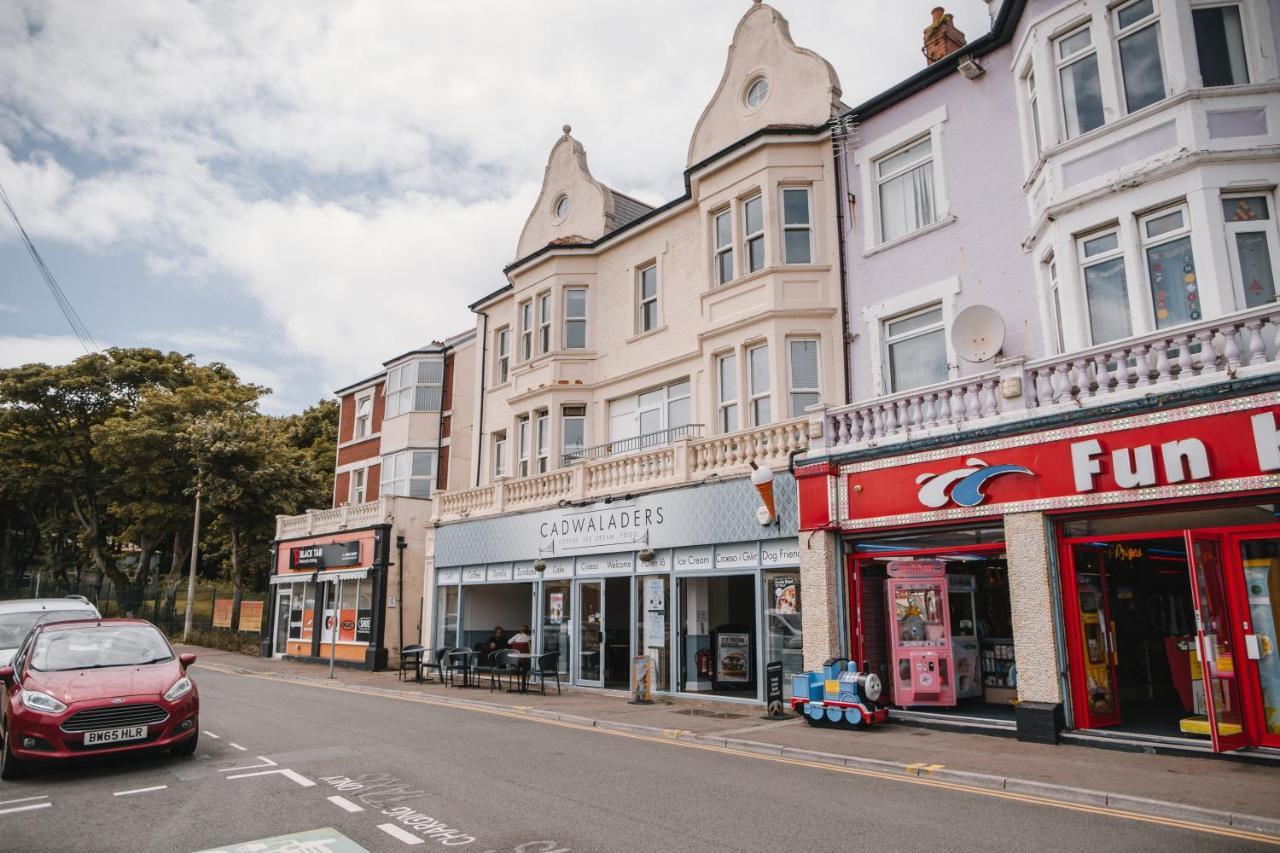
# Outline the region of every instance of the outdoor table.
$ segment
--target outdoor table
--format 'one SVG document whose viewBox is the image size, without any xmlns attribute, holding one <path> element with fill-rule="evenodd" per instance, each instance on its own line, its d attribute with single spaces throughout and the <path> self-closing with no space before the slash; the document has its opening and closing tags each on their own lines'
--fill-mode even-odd
<svg viewBox="0 0 1280 853">
<path fill-rule="evenodd" d="M 529 666 L 520 667 L 520 662 L 531 662 L 539 656 L 531 653 L 517 652 L 509 652 L 506 659 L 515 666 L 513 673 L 518 677 L 520 686 L 518 692 L 528 693 L 528 680 Z M 508 692 L 517 692 L 512 690 L 509 687 Z"/>
<path fill-rule="evenodd" d="M 449 659 L 463 658 L 464 662 L 462 668 L 462 687 L 467 687 L 471 686 L 471 677 L 472 673 L 471 658 L 479 653 L 469 650 L 456 650 L 448 654 Z M 454 669 L 451 663 L 450 669 Z"/>
<path fill-rule="evenodd" d="M 402 650 L 401 655 L 404 659 L 412 663 L 415 671 L 415 683 L 423 684 L 423 665 L 424 661 L 430 654 L 432 650 L 419 646 L 414 646 L 407 646 Z M 403 663 L 400 669 L 400 676 L 403 677 Z"/>
</svg>

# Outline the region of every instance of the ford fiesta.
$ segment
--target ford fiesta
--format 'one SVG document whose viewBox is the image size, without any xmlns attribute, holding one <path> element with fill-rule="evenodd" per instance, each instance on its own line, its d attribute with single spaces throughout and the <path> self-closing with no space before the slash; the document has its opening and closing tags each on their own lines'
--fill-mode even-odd
<svg viewBox="0 0 1280 853">
<path fill-rule="evenodd" d="M 97 619 L 37 625 L 22 643 L 10 666 L 0 668 L 3 699 L 0 703 L 0 779 L 15 779 L 35 763 L 166 747 L 175 755 L 192 755 L 198 740 L 198 691 L 186 671 L 196 658 L 190 654 L 176 656 L 165 637 L 150 622 L 134 619 Z"/>
</svg>

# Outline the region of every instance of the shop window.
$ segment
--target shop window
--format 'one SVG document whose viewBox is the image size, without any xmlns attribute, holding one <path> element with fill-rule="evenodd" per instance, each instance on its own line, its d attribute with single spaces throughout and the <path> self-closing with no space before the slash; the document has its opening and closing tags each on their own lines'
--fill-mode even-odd
<svg viewBox="0 0 1280 853">
<path fill-rule="evenodd" d="M 644 654 L 653 660 L 652 686 L 656 690 L 669 690 L 671 674 L 670 635 L 671 590 L 669 577 L 665 575 L 639 576 L 636 582 L 640 598 L 636 618 L 635 634 L 640 651 L 636 654 Z"/>
<path fill-rule="evenodd" d="M 536 452 L 536 469 L 538 473 L 546 473 L 549 469 L 550 429 L 550 422 L 549 413 L 545 410 L 540 410 L 536 413 L 535 424 Z"/>
<path fill-rule="evenodd" d="M 436 452 L 429 450 L 410 450 L 382 456 L 380 491 L 381 495 L 392 495 L 429 498 L 434 490 L 436 470 Z"/>
<path fill-rule="evenodd" d="M 1249 82 L 1241 8 L 1237 3 L 1193 8 L 1192 17 L 1198 61 L 1203 85 L 1207 87 L 1244 84 Z"/>
<path fill-rule="evenodd" d="M 658 291 L 657 268 L 656 264 L 649 264 L 638 271 L 638 332 L 646 332 L 655 329 L 658 324 Z"/>
<path fill-rule="evenodd" d="M 1164 99 L 1166 95 L 1160 41 L 1160 24 L 1154 0 L 1137 0 L 1114 10 L 1116 33 L 1123 90 L 1127 112 L 1131 113 Z"/>
<path fill-rule="evenodd" d="M 508 381 L 510 374 L 510 354 L 511 332 L 510 327 L 505 327 L 498 330 L 496 334 L 496 342 L 495 381 L 498 385 Z"/>
<path fill-rule="evenodd" d="M 1199 290 L 1192 247 L 1188 212 L 1185 204 L 1157 212 L 1140 219 L 1139 226 L 1148 280 L 1157 329 L 1201 319 L 1202 315 Z"/>
<path fill-rule="evenodd" d="M 936 215 L 933 144 L 930 136 L 911 143 L 875 161 L 875 167 L 881 242 L 889 242 L 935 222 Z"/>
<path fill-rule="evenodd" d="M 764 221 L 762 202 L 762 196 L 757 195 L 742 202 L 743 231 L 745 274 L 749 274 L 763 268 L 765 264 Z"/>
<path fill-rule="evenodd" d="M 789 411 L 792 418 L 805 415 L 807 407 L 821 403 L 819 356 L 819 342 L 814 339 L 788 339 L 789 402 Z"/>
<path fill-rule="evenodd" d="M 783 248 L 784 264 L 807 264 L 812 262 L 812 216 L 810 208 L 810 190 L 804 187 L 787 187 L 782 190 L 783 229 Z"/>
<path fill-rule="evenodd" d="M 552 295 L 549 291 L 538 296 L 538 324 L 539 354 L 545 354 L 551 351 L 551 335 L 553 311 Z"/>
<path fill-rule="evenodd" d="M 738 428 L 738 382 L 736 354 L 730 353 L 717 358 L 717 393 L 718 397 L 717 418 L 718 429 L 722 433 L 736 432 Z"/>
<path fill-rule="evenodd" d="M 557 655 L 558 672 L 565 677 L 569 675 L 571 662 L 572 582 L 567 580 L 549 580 L 542 582 L 541 622 L 541 654 L 553 653 Z"/>
<path fill-rule="evenodd" d="M 354 430 L 354 437 L 358 439 L 366 437 L 370 434 L 371 420 L 373 400 L 371 394 L 357 399 Z"/>
<path fill-rule="evenodd" d="M 518 476 L 523 477 L 530 476 L 530 419 L 526 414 L 517 418 L 517 430 Z"/>
<path fill-rule="evenodd" d="M 443 373 L 443 358 L 413 361 L 390 369 L 387 374 L 384 394 L 386 402 L 385 418 L 390 418 L 411 412 L 435 412 L 440 410 L 442 399 Z"/>
<path fill-rule="evenodd" d="M 783 668 L 784 695 L 790 696 L 791 676 L 805 671 L 803 659 L 803 639 L 801 613 L 800 576 L 798 568 L 778 571 L 768 571 L 763 574 L 765 611 L 765 662 L 781 661 Z"/>
<path fill-rule="evenodd" d="M 1252 195 L 1223 197 L 1222 206 L 1233 277 L 1237 288 L 1243 295 L 1245 307 L 1251 308 L 1276 302 L 1275 264 L 1280 257 L 1280 247 L 1269 197 L 1265 195 Z"/>
<path fill-rule="evenodd" d="M 1055 43 L 1055 52 L 1061 93 L 1064 127 L 1067 138 L 1072 138 L 1101 126 L 1104 122 L 1103 103 L 1097 53 L 1093 44 L 1091 26 L 1086 26 L 1058 39 Z"/>
<path fill-rule="evenodd" d="M 564 291 L 565 311 L 564 346 L 567 349 L 585 349 L 587 345 L 587 290 L 583 288 L 569 288 Z"/>
<path fill-rule="evenodd" d="M 942 305 L 936 305 L 882 322 L 888 387 L 892 393 L 944 382 L 949 376 L 949 364 L 945 337 L 946 331 Z"/>
<path fill-rule="evenodd" d="M 292 592 L 290 598 L 290 608 L 288 616 L 288 640 L 301 640 L 304 623 L 304 613 L 306 609 L 304 584 L 290 584 Z"/>
<path fill-rule="evenodd" d="M 771 403 L 769 369 L 769 348 L 766 343 L 749 348 L 747 352 L 749 389 L 749 413 L 751 426 L 761 426 L 771 422 Z"/>
<path fill-rule="evenodd" d="M 363 578 L 358 581 L 358 587 L 356 599 L 356 618 L 355 641 L 361 643 L 372 643 L 373 593 L 373 580 L 369 578 Z"/>
<path fill-rule="evenodd" d="M 509 476 L 508 461 L 508 446 L 507 435 L 505 431 L 494 432 L 493 443 L 493 471 L 495 478 Z"/>
<path fill-rule="evenodd" d="M 1129 336 L 1132 330 L 1123 252 L 1120 245 L 1118 228 L 1081 238 L 1078 242 L 1081 264 L 1081 275 L 1084 285 L 1092 343 L 1098 345 Z"/>
<path fill-rule="evenodd" d="M 561 411 L 562 424 L 561 428 L 562 446 L 562 454 L 565 464 L 581 456 L 586 444 L 586 406 L 577 405 L 573 406 L 564 406 Z"/>
<path fill-rule="evenodd" d="M 533 355 L 533 306 L 531 301 L 527 300 L 520 303 L 519 309 L 520 319 L 520 357 L 522 361 L 529 361 Z"/>
<path fill-rule="evenodd" d="M 457 647 L 462 643 L 459 635 L 460 597 L 460 588 L 456 586 L 437 586 L 437 608 L 436 621 L 437 643 L 439 648 L 448 648 Z"/>
<path fill-rule="evenodd" d="M 714 261 L 717 284 L 725 284 L 732 280 L 734 276 L 732 225 L 731 212 L 729 208 L 713 214 L 712 225 L 714 244 Z"/>
<path fill-rule="evenodd" d="M 308 582 L 302 585 L 303 590 L 302 601 L 302 610 L 299 621 L 300 627 L 298 638 L 303 641 L 310 641 L 313 637 L 317 584 Z"/>
</svg>

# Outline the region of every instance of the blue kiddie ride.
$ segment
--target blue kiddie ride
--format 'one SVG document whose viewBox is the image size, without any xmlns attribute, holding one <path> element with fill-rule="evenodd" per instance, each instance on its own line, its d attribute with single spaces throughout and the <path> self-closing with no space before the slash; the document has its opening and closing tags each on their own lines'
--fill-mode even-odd
<svg viewBox="0 0 1280 853">
<path fill-rule="evenodd" d="M 849 726 L 870 725 L 884 721 L 888 715 L 888 709 L 877 704 L 882 692 L 882 684 L 879 676 L 874 673 L 859 671 L 856 663 L 840 658 L 826 660 L 822 670 L 794 674 L 791 703 L 793 711 L 803 715 L 807 724 L 816 726 L 825 720 L 831 723 L 843 722 Z"/>
</svg>

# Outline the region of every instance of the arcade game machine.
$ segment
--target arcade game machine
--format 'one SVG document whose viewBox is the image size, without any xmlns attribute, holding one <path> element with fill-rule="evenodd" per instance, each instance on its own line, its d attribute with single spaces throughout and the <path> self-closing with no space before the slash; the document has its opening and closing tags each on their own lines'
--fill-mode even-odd
<svg viewBox="0 0 1280 853">
<path fill-rule="evenodd" d="M 886 591 L 888 607 L 892 615 L 889 625 L 893 702 L 901 707 L 922 706 L 955 706 L 956 698 L 948 596 L 948 580 L 943 562 L 935 560 L 902 560 L 890 562 L 887 567 Z"/>
</svg>

